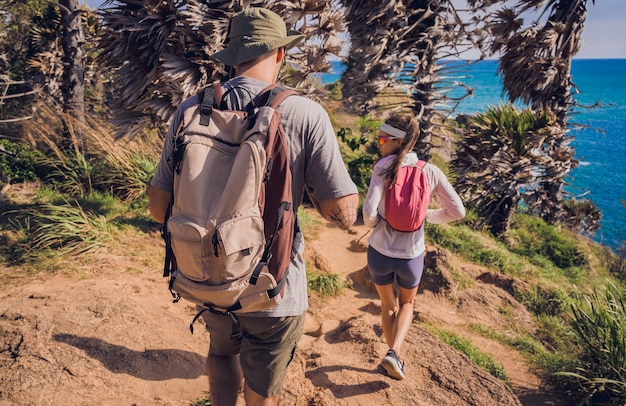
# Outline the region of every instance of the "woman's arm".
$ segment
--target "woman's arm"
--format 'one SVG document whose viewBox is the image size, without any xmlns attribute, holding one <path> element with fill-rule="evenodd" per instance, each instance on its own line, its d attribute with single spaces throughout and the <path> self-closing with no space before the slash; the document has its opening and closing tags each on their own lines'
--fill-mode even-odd
<svg viewBox="0 0 626 406">
<path fill-rule="evenodd" d="M 369 227 L 373 227 L 378 223 L 379 219 L 378 207 L 384 193 L 384 183 L 380 175 L 380 167 L 376 166 L 372 175 L 367 195 L 363 204 L 363 208 L 362 208 L 364 224 Z"/>
<path fill-rule="evenodd" d="M 431 223 L 436 224 L 441 224 L 453 221 L 459 220 L 465 217 L 465 209 L 461 199 L 441 170 L 433 165 L 432 165 L 434 181 L 430 184 L 434 184 L 431 190 L 431 195 L 436 196 L 444 208 L 438 209 L 429 209 L 427 213 L 426 220 Z"/>
</svg>

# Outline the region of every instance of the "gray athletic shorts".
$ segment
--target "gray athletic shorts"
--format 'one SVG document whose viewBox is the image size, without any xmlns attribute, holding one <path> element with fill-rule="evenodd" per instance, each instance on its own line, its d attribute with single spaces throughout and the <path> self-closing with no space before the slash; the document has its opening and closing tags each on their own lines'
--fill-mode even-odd
<svg viewBox="0 0 626 406">
<path fill-rule="evenodd" d="M 232 321 L 230 316 L 212 314 L 206 310 L 202 315 L 210 336 L 210 344 L 209 355 L 226 356 L 239 354 L 241 367 L 246 384 L 255 392 L 264 397 L 271 397 L 280 393 L 287 368 L 295 354 L 296 346 L 303 332 L 305 314 L 291 317 L 252 317 L 239 315 L 241 338 L 237 339 L 232 338 Z"/>
<path fill-rule="evenodd" d="M 388 257 L 380 253 L 371 247 L 368 247 L 367 256 L 368 268 L 373 282 L 378 285 L 385 285 L 392 284 L 395 277 L 399 286 L 406 289 L 413 289 L 419 285 L 423 271 L 424 261 L 424 254 L 412 259 L 405 259 Z"/>
</svg>

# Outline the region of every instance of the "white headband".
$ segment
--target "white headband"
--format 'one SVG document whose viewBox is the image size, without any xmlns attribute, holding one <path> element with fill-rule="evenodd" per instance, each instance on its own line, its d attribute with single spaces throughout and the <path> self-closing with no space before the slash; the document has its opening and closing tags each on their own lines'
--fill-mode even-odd
<svg viewBox="0 0 626 406">
<path fill-rule="evenodd" d="M 385 123 L 383 123 L 380 128 L 380 131 L 384 132 L 390 135 L 395 138 L 405 138 L 406 134 L 406 132 L 399 129 L 393 127 Z"/>
</svg>

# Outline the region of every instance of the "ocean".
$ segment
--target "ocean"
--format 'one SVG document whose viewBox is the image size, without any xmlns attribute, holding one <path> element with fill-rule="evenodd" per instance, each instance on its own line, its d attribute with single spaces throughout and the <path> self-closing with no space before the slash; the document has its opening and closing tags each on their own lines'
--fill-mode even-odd
<svg viewBox="0 0 626 406">
<path fill-rule="evenodd" d="M 572 145 L 575 149 L 579 166 L 571 171 L 566 190 L 575 197 L 591 199 L 603 213 L 600 228 L 594 235 L 595 240 L 616 250 L 626 241 L 626 59 L 579 59 L 572 62 L 572 75 L 579 92 L 575 97 L 581 107 L 568 119 L 571 126 L 569 133 L 573 138 Z M 481 61 L 469 66 L 460 81 L 474 88 L 473 95 L 463 100 L 456 110 L 456 114 L 471 114 L 506 101 L 502 94 L 500 77 L 496 75 L 497 61 Z M 333 69 L 330 73 L 321 75 L 321 83 L 331 83 L 339 79 L 343 68 L 339 61 L 333 61 Z M 581 106 L 591 106 L 598 103 L 599 107 L 585 108 Z"/>
</svg>

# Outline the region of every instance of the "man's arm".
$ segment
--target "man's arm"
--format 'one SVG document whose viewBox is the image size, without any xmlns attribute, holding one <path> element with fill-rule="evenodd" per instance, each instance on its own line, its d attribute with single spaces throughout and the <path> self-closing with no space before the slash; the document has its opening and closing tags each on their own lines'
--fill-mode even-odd
<svg viewBox="0 0 626 406">
<path fill-rule="evenodd" d="M 356 222 L 359 202 L 359 194 L 353 194 L 334 199 L 325 200 L 320 202 L 316 201 L 310 194 L 309 197 L 318 212 L 326 219 L 336 224 L 343 229 L 348 229 Z"/>
<path fill-rule="evenodd" d="M 148 188 L 149 210 L 154 219 L 161 224 L 165 222 L 165 217 L 169 204 L 171 200 L 171 192 L 165 191 L 150 185 Z"/>
</svg>

